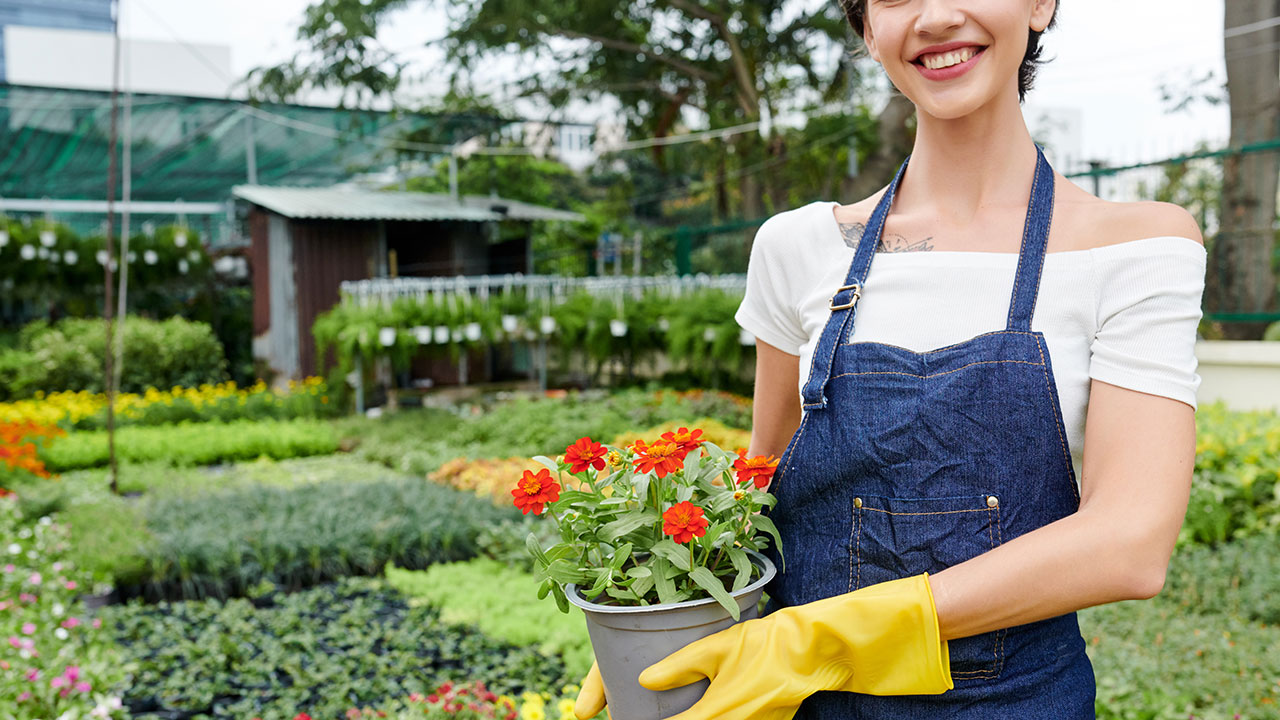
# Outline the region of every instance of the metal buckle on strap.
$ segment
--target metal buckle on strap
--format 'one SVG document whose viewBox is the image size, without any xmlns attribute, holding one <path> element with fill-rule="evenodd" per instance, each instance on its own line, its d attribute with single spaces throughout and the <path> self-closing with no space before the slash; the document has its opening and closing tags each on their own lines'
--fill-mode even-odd
<svg viewBox="0 0 1280 720">
<path fill-rule="evenodd" d="M 853 284 L 840 287 L 832 296 L 829 302 L 829 307 L 831 311 L 847 309 L 853 307 L 860 297 L 860 284 Z M 834 305 L 835 296 L 846 290 L 853 290 L 853 297 L 848 303 L 839 305 Z"/>
</svg>

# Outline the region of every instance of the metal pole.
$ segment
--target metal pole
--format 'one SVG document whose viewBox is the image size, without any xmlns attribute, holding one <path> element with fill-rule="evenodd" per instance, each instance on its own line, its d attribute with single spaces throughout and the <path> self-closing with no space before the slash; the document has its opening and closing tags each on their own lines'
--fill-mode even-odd
<svg viewBox="0 0 1280 720">
<path fill-rule="evenodd" d="M 113 209 L 115 190 L 117 131 L 117 117 L 120 53 L 119 24 L 119 0 L 113 3 L 113 73 L 108 150 L 109 155 L 107 185 L 107 222 L 105 242 L 104 283 L 104 312 L 106 324 L 105 361 L 104 384 L 106 388 L 106 420 L 108 443 L 110 488 L 113 494 L 119 495 L 115 437 L 114 394 L 112 379 L 114 375 L 112 344 L 114 335 L 113 306 L 113 279 L 114 245 L 113 241 L 114 221 Z"/>
<path fill-rule="evenodd" d="M 114 355 L 115 353 L 113 382 L 117 392 L 121 385 L 123 362 L 124 338 L 127 322 L 127 306 L 131 212 L 129 205 L 131 198 L 131 149 L 132 91 L 126 86 L 124 106 L 124 124 L 123 153 L 121 225 L 121 266 L 119 291 L 116 317 L 121 318 L 121 328 L 115 339 Z M 128 58 L 125 58 L 125 82 L 128 86 Z"/>
<path fill-rule="evenodd" d="M 355 393 L 356 413 L 363 416 L 365 412 L 364 401 L 363 374 L 362 357 L 358 352 L 355 356 L 355 367 L 354 369 L 356 377 L 355 388 Z"/>
</svg>

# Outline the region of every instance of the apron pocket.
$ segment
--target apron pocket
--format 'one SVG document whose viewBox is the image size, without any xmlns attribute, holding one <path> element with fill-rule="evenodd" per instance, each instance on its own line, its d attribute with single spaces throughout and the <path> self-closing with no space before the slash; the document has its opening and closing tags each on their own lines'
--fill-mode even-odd
<svg viewBox="0 0 1280 720">
<path fill-rule="evenodd" d="M 854 498 L 850 562 L 850 591 L 891 580 L 927 572 L 935 573 L 989 551 L 1001 543 L 1000 498 L 985 494 L 950 497 L 908 498 L 862 495 Z M 1006 628 L 948 641 L 952 679 L 997 678 L 1002 666 Z"/>
</svg>

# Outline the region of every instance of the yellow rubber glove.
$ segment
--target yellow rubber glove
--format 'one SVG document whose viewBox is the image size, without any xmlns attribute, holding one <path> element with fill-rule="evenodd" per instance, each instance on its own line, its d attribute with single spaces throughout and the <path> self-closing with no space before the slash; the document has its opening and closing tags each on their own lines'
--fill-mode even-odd
<svg viewBox="0 0 1280 720">
<path fill-rule="evenodd" d="M 597 715 L 602 710 L 606 710 L 607 716 L 611 719 L 611 715 L 607 711 L 603 684 L 598 665 L 595 661 L 581 684 L 581 688 L 575 704 L 574 711 L 578 720 L 589 720 Z"/>
<path fill-rule="evenodd" d="M 947 642 L 941 638 L 931 589 L 926 573 L 882 583 L 814 602 L 780 609 L 765 617 L 744 621 L 686 646 L 644 670 L 639 677 L 640 685 L 658 692 L 709 678 L 710 686 L 696 705 L 668 720 L 791 720 L 805 697 L 823 690 L 847 691 L 878 695 L 939 694 L 953 688 Z"/>
</svg>

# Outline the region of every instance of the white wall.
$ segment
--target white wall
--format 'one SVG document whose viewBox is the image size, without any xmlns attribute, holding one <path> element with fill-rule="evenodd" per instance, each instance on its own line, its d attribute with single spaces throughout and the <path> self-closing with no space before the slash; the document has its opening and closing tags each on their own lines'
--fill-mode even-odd
<svg viewBox="0 0 1280 720">
<path fill-rule="evenodd" d="M 110 33 L 75 30 L 6 26 L 4 30 L 4 51 L 8 82 L 12 84 L 95 90 L 111 90 L 113 39 Z M 123 39 L 121 58 L 122 87 L 138 92 L 207 97 L 227 97 L 232 79 L 230 48 L 223 45 L 187 44 L 142 40 Z"/>
</svg>

